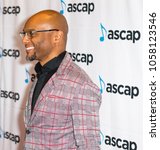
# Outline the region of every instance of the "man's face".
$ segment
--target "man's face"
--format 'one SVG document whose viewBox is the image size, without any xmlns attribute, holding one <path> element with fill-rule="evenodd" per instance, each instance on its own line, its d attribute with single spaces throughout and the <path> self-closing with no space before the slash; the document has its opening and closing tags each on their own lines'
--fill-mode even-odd
<svg viewBox="0 0 160 150">
<path fill-rule="evenodd" d="M 36 48 L 34 41 L 32 41 L 32 36 L 30 35 L 32 31 L 28 30 L 28 31 L 24 29 L 25 34 L 26 33 L 22 40 L 24 45 L 26 49 L 26 60 L 31 61 L 35 60 L 36 58 L 36 52 L 35 48 Z"/>
<path fill-rule="evenodd" d="M 23 38 L 22 37 L 22 41 L 26 49 L 26 59 L 30 61 L 36 60 L 41 61 L 48 58 L 50 54 L 53 47 L 53 45 L 51 41 L 51 36 L 52 32 L 35 32 L 38 30 L 46 30 L 46 27 L 42 26 L 44 25 L 40 25 L 36 26 L 31 24 L 33 23 L 26 23 L 23 30 L 25 34 Z"/>
</svg>

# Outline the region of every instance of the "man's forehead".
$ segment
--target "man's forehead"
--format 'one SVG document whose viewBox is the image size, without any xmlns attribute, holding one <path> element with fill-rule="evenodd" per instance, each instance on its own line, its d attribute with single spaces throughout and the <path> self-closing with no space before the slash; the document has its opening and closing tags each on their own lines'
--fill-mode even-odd
<svg viewBox="0 0 160 150">
<path fill-rule="evenodd" d="M 45 29 L 49 27 L 50 26 L 52 26 L 48 23 L 50 22 L 46 22 L 41 20 L 36 20 L 30 19 L 32 20 L 29 20 L 25 23 L 24 28 L 25 30 L 38 29 Z"/>
</svg>

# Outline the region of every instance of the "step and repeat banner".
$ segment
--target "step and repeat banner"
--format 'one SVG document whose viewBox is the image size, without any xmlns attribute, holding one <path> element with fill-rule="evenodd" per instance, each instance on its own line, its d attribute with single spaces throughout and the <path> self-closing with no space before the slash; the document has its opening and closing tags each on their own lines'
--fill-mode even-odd
<svg viewBox="0 0 160 150">
<path fill-rule="evenodd" d="M 142 0 L 25 0 L 0 0 L 0 149 L 5 150 L 22 150 L 25 135 L 24 120 L 23 116 L 24 116 L 25 105 L 30 87 L 36 76 L 34 69 L 34 64 L 37 62 L 29 63 L 25 61 L 25 52 L 19 33 L 23 28 L 24 22 L 33 14 L 41 10 L 48 9 L 52 9 L 56 10 L 65 16 L 67 19 L 69 27 L 67 50 L 70 54 L 73 60 L 87 72 L 92 79 L 99 87 L 102 94 L 102 103 L 100 111 L 101 139 L 101 150 L 118 150 L 122 149 L 131 150 L 142 150 L 142 65 Z"/>
</svg>

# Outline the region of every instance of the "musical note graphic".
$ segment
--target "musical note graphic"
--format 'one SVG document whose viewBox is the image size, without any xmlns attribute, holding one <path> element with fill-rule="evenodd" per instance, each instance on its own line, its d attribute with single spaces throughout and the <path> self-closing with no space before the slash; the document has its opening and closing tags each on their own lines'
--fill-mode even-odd
<svg viewBox="0 0 160 150">
<path fill-rule="evenodd" d="M 101 136 L 100 146 L 102 144 L 104 140 L 104 136 L 102 132 L 100 130 L 100 138 Z"/>
<path fill-rule="evenodd" d="M 103 89 L 105 89 L 105 83 L 99 75 L 100 86 L 100 90 L 101 94 L 103 93 Z"/>
<path fill-rule="evenodd" d="M 3 55 L 2 54 L 2 50 L 3 50 L 0 46 L 0 59 Z"/>
<path fill-rule="evenodd" d="M 101 42 L 103 42 L 105 38 L 106 34 L 107 36 L 107 31 L 102 24 L 101 22 L 100 25 L 102 36 L 99 37 L 101 38 L 99 38 Z"/>
<path fill-rule="evenodd" d="M 1 128 L 0 126 L 0 137 L 3 138 L 4 138 L 4 132 Z"/>
<path fill-rule="evenodd" d="M 66 5 L 64 1 L 65 0 L 60 0 L 61 4 L 61 8 L 63 9 L 60 10 L 60 14 L 64 14 L 64 10 L 66 9 Z"/>
<path fill-rule="evenodd" d="M 29 83 L 30 74 L 28 70 L 25 68 L 26 76 L 25 83 Z"/>
</svg>

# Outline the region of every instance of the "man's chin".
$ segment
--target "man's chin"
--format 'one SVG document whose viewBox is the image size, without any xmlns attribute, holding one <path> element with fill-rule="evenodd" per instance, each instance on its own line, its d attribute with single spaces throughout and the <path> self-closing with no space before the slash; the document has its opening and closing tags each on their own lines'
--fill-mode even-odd
<svg viewBox="0 0 160 150">
<path fill-rule="evenodd" d="M 36 60 L 36 55 L 31 55 L 33 56 L 26 56 L 26 60 L 28 61 L 32 61 Z"/>
</svg>

